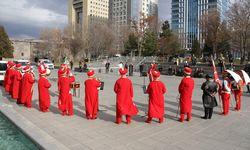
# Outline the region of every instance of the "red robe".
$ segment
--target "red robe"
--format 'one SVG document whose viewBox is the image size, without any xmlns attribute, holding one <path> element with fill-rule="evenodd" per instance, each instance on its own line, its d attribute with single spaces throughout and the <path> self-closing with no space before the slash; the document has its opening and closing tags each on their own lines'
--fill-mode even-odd
<svg viewBox="0 0 250 150">
<path fill-rule="evenodd" d="M 138 112 L 138 110 L 132 100 L 133 96 L 133 89 L 131 80 L 130 80 L 127 78 L 121 78 L 117 80 L 114 86 L 114 90 L 116 94 L 116 115 L 119 116 L 125 115 L 132 116 L 136 115 Z"/>
<path fill-rule="evenodd" d="M 13 85 L 14 85 L 12 89 L 13 93 L 12 91 L 12 98 L 15 99 L 20 99 L 21 95 L 21 87 L 22 75 L 21 71 L 17 70 L 16 69 L 14 76 Z"/>
<path fill-rule="evenodd" d="M 8 80 L 9 69 L 10 69 L 9 67 L 6 69 L 6 72 L 4 77 L 4 82 L 3 85 L 5 89 L 6 90 L 7 80 Z M 6 91 L 7 92 L 7 91 Z"/>
<path fill-rule="evenodd" d="M 32 103 L 30 102 L 32 102 L 33 88 L 32 89 L 33 84 L 35 81 L 32 75 L 33 74 L 26 72 L 28 73 L 25 73 L 22 80 L 22 83 L 21 88 L 22 88 L 21 92 L 22 90 L 21 95 L 21 103 L 25 105 L 26 107 L 30 108 L 32 107 Z"/>
<path fill-rule="evenodd" d="M 40 111 L 44 112 L 48 111 L 48 110 L 50 106 L 50 98 L 49 89 L 51 86 L 51 85 L 48 80 L 48 79 L 42 76 L 41 75 L 38 81 L 38 85 L 39 97 L 39 103 Z"/>
<path fill-rule="evenodd" d="M 184 78 L 183 78 L 179 86 L 180 100 L 180 110 L 181 114 L 187 113 L 191 113 L 192 107 L 192 92 L 194 88 L 194 80 L 190 77 L 186 77 Z"/>
<path fill-rule="evenodd" d="M 9 93 L 10 95 L 12 93 L 13 83 L 15 72 L 16 71 L 12 68 L 10 68 L 8 72 L 7 81 L 5 89 L 7 93 L 8 91 Z"/>
<path fill-rule="evenodd" d="M 243 80 L 240 80 L 238 83 L 238 89 L 236 90 L 234 90 L 235 99 L 236 101 L 236 105 L 235 110 L 239 111 L 241 108 L 241 95 L 242 97 L 244 83 Z"/>
<path fill-rule="evenodd" d="M 63 76 L 61 76 L 59 80 L 60 87 L 59 91 L 59 95 L 58 104 L 59 110 L 63 112 L 63 115 L 65 115 L 67 111 L 68 113 L 68 115 L 73 115 L 73 110 L 72 99 L 72 95 L 70 93 L 70 84 L 74 82 L 75 80 L 74 76 L 69 77 Z"/>
<path fill-rule="evenodd" d="M 96 119 L 95 118 L 97 114 L 98 108 L 98 89 L 101 85 L 102 84 L 98 81 L 94 79 L 89 79 L 87 80 L 86 80 L 84 84 L 85 84 L 85 102 L 86 116 L 89 120 L 90 116 L 92 116 L 92 119 Z"/>
<path fill-rule="evenodd" d="M 159 81 L 154 81 L 150 82 L 147 89 L 147 93 L 149 94 L 149 98 L 148 113 L 148 117 L 155 118 L 163 118 L 164 116 L 164 93 L 166 92 L 166 88 L 163 82 Z"/>
<path fill-rule="evenodd" d="M 58 68 L 58 84 L 57 82 L 58 86 L 58 93 L 60 89 L 60 81 L 59 81 L 61 76 L 63 75 L 60 73 L 62 69 L 61 67 L 59 70 Z"/>
</svg>

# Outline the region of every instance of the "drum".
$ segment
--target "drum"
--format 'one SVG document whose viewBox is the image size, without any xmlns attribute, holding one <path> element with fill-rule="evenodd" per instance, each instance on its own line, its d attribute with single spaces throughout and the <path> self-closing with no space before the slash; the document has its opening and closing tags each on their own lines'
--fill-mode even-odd
<svg viewBox="0 0 250 150">
<path fill-rule="evenodd" d="M 79 84 L 78 82 L 74 84 L 74 88 L 80 88 L 80 82 Z"/>
<path fill-rule="evenodd" d="M 101 85 L 100 90 L 103 90 L 104 88 L 104 82 L 101 82 Z"/>
</svg>

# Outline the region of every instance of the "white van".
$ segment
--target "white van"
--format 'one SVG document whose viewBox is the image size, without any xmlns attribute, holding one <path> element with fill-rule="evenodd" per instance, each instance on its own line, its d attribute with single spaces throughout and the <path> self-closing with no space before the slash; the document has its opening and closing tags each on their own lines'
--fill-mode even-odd
<svg viewBox="0 0 250 150">
<path fill-rule="evenodd" d="M 55 69 L 54 68 L 54 65 L 51 60 L 47 59 L 39 59 L 39 63 L 44 63 L 46 67 L 47 68 L 51 70 Z"/>
<path fill-rule="evenodd" d="M 7 61 L 0 61 L 0 83 L 2 84 L 3 83 L 6 72 L 7 66 Z"/>
</svg>

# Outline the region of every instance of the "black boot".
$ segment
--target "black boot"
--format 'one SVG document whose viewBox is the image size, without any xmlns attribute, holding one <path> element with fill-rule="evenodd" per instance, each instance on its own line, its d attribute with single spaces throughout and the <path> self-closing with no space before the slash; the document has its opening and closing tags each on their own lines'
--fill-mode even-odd
<svg viewBox="0 0 250 150">
<path fill-rule="evenodd" d="M 208 119 L 211 119 L 212 117 L 213 112 L 213 108 L 209 108 L 209 114 Z"/>
<path fill-rule="evenodd" d="M 204 108 L 204 109 L 205 116 L 200 118 L 204 119 L 208 119 L 208 116 L 209 112 L 208 108 Z"/>
</svg>

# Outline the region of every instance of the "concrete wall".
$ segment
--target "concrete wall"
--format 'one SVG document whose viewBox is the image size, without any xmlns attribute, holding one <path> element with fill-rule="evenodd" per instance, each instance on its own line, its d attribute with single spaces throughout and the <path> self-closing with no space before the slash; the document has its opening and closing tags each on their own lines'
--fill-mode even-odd
<svg viewBox="0 0 250 150">
<path fill-rule="evenodd" d="M 37 54 L 39 51 L 37 47 L 37 45 L 39 42 L 43 42 L 40 40 L 18 40 L 12 39 L 11 42 L 12 40 L 12 44 L 14 48 L 13 56 L 14 54 L 14 59 L 25 59 L 29 60 L 34 61 L 34 58 L 37 57 L 38 57 Z"/>
</svg>

